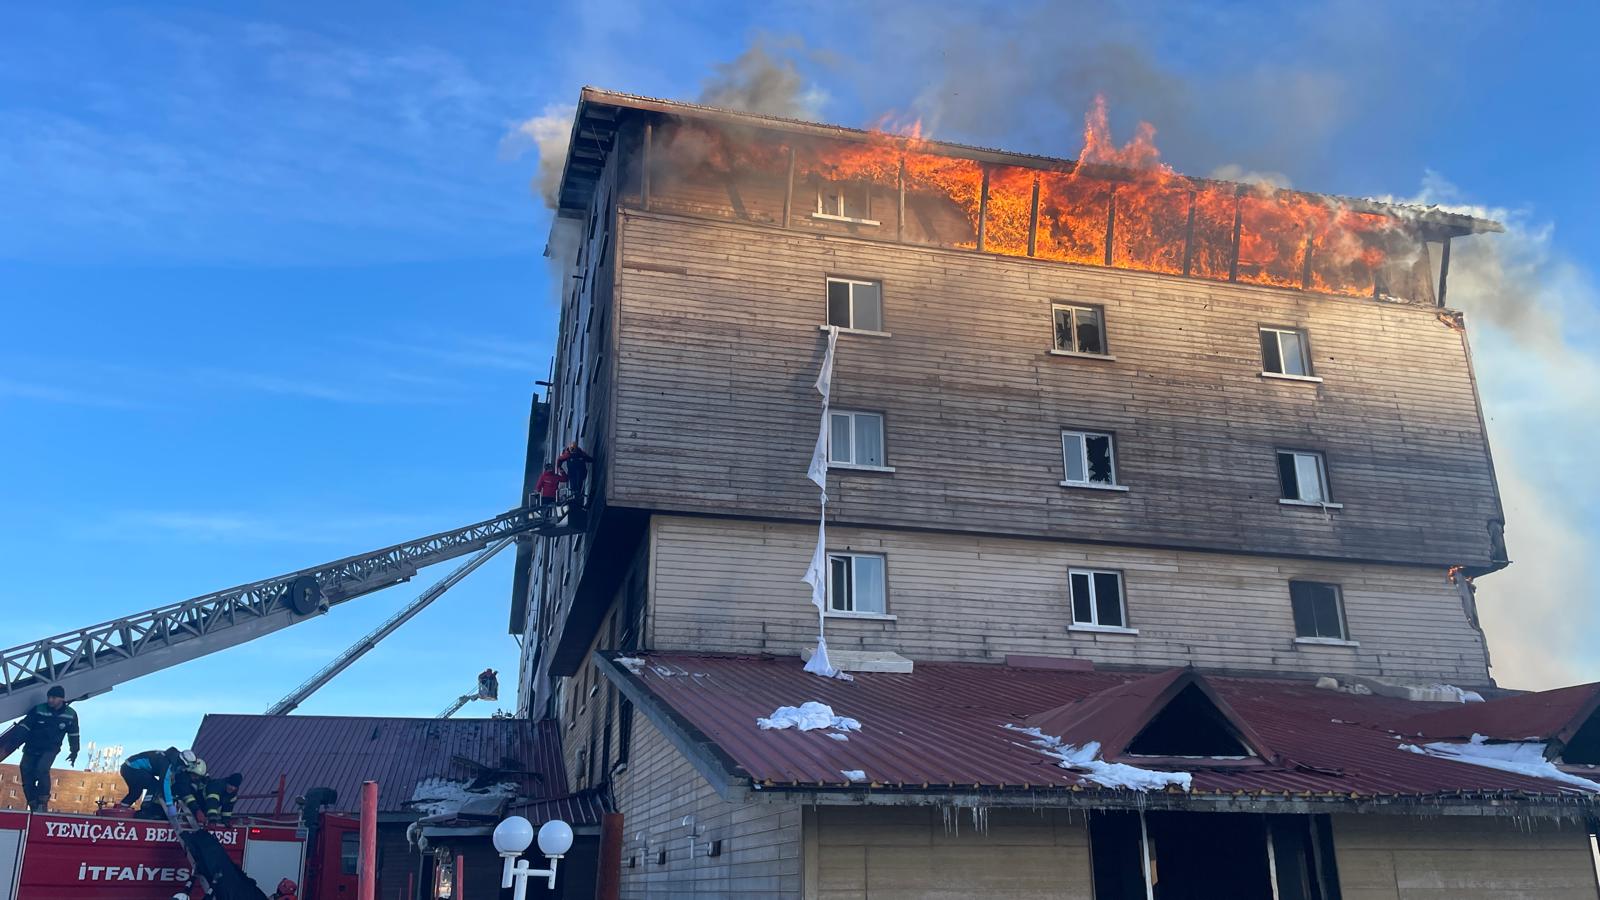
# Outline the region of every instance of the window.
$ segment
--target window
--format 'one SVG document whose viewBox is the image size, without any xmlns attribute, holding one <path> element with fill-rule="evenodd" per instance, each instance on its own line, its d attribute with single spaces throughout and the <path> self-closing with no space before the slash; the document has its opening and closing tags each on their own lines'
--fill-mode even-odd
<svg viewBox="0 0 1600 900">
<path fill-rule="evenodd" d="M 828 591 L 829 609 L 834 612 L 884 615 L 886 611 L 885 558 L 879 555 L 846 553 L 828 553 L 829 569 Z"/>
<path fill-rule="evenodd" d="M 877 282 L 831 278 L 827 280 L 828 306 L 828 324 L 851 330 L 878 332 L 883 331 L 883 320 L 881 304 L 881 285 Z"/>
<path fill-rule="evenodd" d="M 883 416 L 876 413 L 832 411 L 830 415 L 829 463 L 833 465 L 878 468 L 885 468 Z"/>
<path fill-rule="evenodd" d="M 1312 377 L 1310 357 L 1305 332 L 1301 330 L 1261 327 L 1260 335 L 1264 373 L 1305 377 Z"/>
<path fill-rule="evenodd" d="M 359 832 L 353 831 L 348 831 L 340 834 L 340 872 L 344 875 L 357 875 L 359 871 Z"/>
<path fill-rule="evenodd" d="M 1064 485 L 1116 487 L 1116 476 L 1113 443 L 1113 435 L 1106 433 L 1075 431 L 1062 431 L 1062 438 L 1065 476 Z"/>
<path fill-rule="evenodd" d="M 1069 579 L 1073 624 L 1117 628 L 1127 628 L 1121 574 L 1115 571 L 1072 569 L 1069 573 Z"/>
<path fill-rule="evenodd" d="M 863 182 L 831 182 L 825 181 L 818 184 L 815 218 L 840 219 L 862 224 L 875 225 L 880 224 L 871 218 L 869 185 Z"/>
<path fill-rule="evenodd" d="M 1338 585 L 1311 581 L 1290 581 L 1290 592 L 1297 637 L 1348 640 L 1348 634 L 1343 613 L 1341 589 Z"/>
<path fill-rule="evenodd" d="M 1108 353 L 1103 324 L 1103 308 L 1096 306 L 1079 306 L 1055 304 L 1053 308 L 1055 336 L 1054 349 L 1059 352 L 1104 355 Z"/>
<path fill-rule="evenodd" d="M 1322 454 L 1314 452 L 1279 450 L 1277 455 L 1281 487 L 1281 496 L 1283 500 L 1317 504 L 1329 504 L 1330 498 L 1325 463 Z"/>
</svg>

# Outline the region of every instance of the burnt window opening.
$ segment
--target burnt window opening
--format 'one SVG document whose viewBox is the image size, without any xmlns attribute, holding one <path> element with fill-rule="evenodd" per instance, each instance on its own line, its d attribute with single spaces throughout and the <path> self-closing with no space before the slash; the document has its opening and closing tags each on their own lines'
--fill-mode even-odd
<svg viewBox="0 0 1600 900">
<path fill-rule="evenodd" d="M 1282 499 L 1302 503 L 1322 504 L 1331 502 L 1325 460 L 1322 454 L 1316 452 L 1279 450 L 1277 456 Z"/>
<path fill-rule="evenodd" d="M 1104 327 L 1103 307 L 1056 304 L 1052 307 L 1054 323 L 1054 351 L 1095 355 L 1106 355 L 1108 351 Z"/>
<path fill-rule="evenodd" d="M 1583 765 L 1600 765 L 1600 711 L 1590 716 L 1561 750 L 1561 761 L 1566 764 Z"/>
<path fill-rule="evenodd" d="M 1349 640 L 1348 631 L 1343 608 L 1341 587 L 1335 584 L 1306 581 L 1290 581 L 1290 590 L 1293 615 L 1297 637 L 1338 640 Z"/>
<path fill-rule="evenodd" d="M 1134 738 L 1127 746 L 1124 754 L 1131 755 L 1162 757 L 1248 757 L 1254 755 L 1212 700 L 1196 685 L 1190 684 L 1177 694 Z"/>
<path fill-rule="evenodd" d="M 1313 375 L 1306 333 L 1302 330 L 1281 328 L 1261 327 L 1260 334 L 1264 373 L 1311 378 Z"/>
<path fill-rule="evenodd" d="M 1328 816 L 1106 811 L 1091 814 L 1089 823 L 1094 900 L 1211 900 L 1220 896 L 1236 900 L 1336 900 L 1340 897 Z"/>
</svg>

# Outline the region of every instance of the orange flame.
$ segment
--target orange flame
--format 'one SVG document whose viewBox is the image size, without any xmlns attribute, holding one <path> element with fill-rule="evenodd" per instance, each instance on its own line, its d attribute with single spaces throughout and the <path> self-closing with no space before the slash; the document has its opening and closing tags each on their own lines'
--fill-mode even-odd
<svg viewBox="0 0 1600 900">
<path fill-rule="evenodd" d="M 907 228 L 926 228 L 921 218 L 958 223 L 959 227 L 928 239 L 949 246 L 974 248 L 981 238 L 984 252 L 1146 271 L 1361 296 L 1383 287 L 1385 266 L 1407 264 L 1406 248 L 1417 248 L 1417 238 L 1394 216 L 1355 211 L 1329 197 L 1195 180 L 1179 174 L 1161 160 L 1152 125 L 1140 123 L 1132 139 L 1119 147 L 1112 139 L 1106 101 L 1098 96 L 1085 118 L 1083 148 L 1077 162 L 1054 170 L 983 162 L 938 152 L 923 137 L 920 121 L 883 119 L 865 140 L 798 140 L 794 145 L 795 179 L 864 184 L 873 192 L 904 190 Z M 686 141 L 707 166 L 723 171 L 744 167 L 765 172 L 781 171 L 788 145 L 722 138 Z"/>
</svg>

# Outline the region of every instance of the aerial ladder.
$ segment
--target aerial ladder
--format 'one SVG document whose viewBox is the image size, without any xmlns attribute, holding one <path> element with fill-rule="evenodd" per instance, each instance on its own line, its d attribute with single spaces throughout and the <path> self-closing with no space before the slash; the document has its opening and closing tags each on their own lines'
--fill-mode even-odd
<svg viewBox="0 0 1600 900">
<path fill-rule="evenodd" d="M 452 584 L 503 547 L 521 537 L 572 534 L 586 530 L 586 510 L 571 503 L 550 508 L 518 508 L 484 521 L 316 566 L 204 595 L 0 651 L 0 722 L 18 717 L 43 700 L 49 686 L 61 684 L 69 699 L 78 700 L 106 692 L 126 681 L 259 638 L 320 615 L 355 598 L 410 580 L 422 568 L 474 553 L 481 555 L 445 580 Z M 424 594 L 280 704 L 291 701 L 290 709 L 450 586 L 442 582 Z"/>
<path fill-rule="evenodd" d="M 483 670 L 478 676 L 476 689 L 470 692 L 462 695 L 435 718 L 449 718 L 468 703 L 479 700 L 494 701 L 498 699 L 498 674 L 493 668 Z"/>
</svg>

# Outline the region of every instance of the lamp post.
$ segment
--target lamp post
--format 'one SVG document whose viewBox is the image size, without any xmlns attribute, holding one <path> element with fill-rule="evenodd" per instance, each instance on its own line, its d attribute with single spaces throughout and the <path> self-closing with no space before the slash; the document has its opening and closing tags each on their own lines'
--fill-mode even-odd
<svg viewBox="0 0 1600 900">
<path fill-rule="evenodd" d="M 527 861 L 518 857 L 533 843 L 534 835 L 532 825 L 525 817 L 511 816 L 502 821 L 493 832 L 493 844 L 504 861 L 502 889 L 515 887 L 515 900 L 525 900 L 528 878 L 547 877 L 547 888 L 554 890 L 559 860 L 570 850 L 573 841 L 573 832 L 568 824 L 560 820 L 547 821 L 538 831 L 538 847 L 550 860 L 548 869 L 533 870 Z"/>
</svg>

